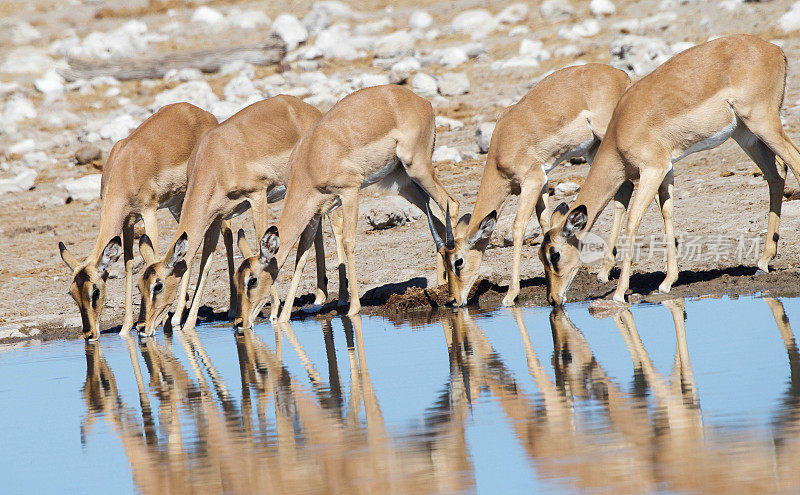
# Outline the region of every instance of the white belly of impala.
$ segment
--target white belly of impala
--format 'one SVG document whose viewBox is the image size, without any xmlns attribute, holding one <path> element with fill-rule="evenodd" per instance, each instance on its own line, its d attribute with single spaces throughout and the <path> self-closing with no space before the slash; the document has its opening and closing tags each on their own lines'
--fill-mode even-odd
<svg viewBox="0 0 800 495">
<path fill-rule="evenodd" d="M 729 139 L 736 128 L 738 123 L 735 115 L 732 122 L 727 126 L 713 135 L 692 145 L 687 149 L 681 153 L 676 157 L 674 153 L 670 163 L 674 164 L 689 155 L 698 152 L 712 149 L 724 143 L 728 139 Z"/>
</svg>

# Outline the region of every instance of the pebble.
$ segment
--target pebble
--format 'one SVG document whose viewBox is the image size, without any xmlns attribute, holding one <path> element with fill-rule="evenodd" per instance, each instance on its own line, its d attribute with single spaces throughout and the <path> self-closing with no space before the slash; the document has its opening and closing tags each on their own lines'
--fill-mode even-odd
<svg viewBox="0 0 800 495">
<path fill-rule="evenodd" d="M 788 11 L 781 16 L 779 20 L 779 25 L 783 31 L 788 32 L 800 30 L 800 2 L 795 2 Z"/>
<path fill-rule="evenodd" d="M 594 16 L 604 16 L 611 15 L 616 13 L 616 7 L 611 0 L 591 0 L 590 5 L 590 10 Z"/>
<path fill-rule="evenodd" d="M 221 27 L 225 22 L 225 18 L 223 14 L 217 10 L 206 6 L 199 6 L 194 12 L 191 18 L 191 22 L 196 23 L 202 23 L 212 27 Z"/>
<path fill-rule="evenodd" d="M 76 201 L 92 201 L 100 198 L 101 178 L 103 174 L 92 174 L 76 179 L 69 179 L 58 184 L 66 190 L 71 200 Z"/>
<path fill-rule="evenodd" d="M 492 135 L 496 126 L 496 122 L 482 122 L 477 125 L 475 136 L 480 153 L 484 154 L 488 152 Z"/>
<path fill-rule="evenodd" d="M 421 210 L 401 197 L 395 196 L 390 196 L 369 208 L 364 216 L 371 227 L 376 230 L 381 230 L 403 225 L 421 218 L 423 214 Z"/>
<path fill-rule="evenodd" d="M 446 161 L 456 163 L 462 162 L 462 157 L 457 149 L 445 146 L 440 146 L 434 150 L 432 157 L 432 162 L 441 162 Z"/>
<path fill-rule="evenodd" d="M 272 30 L 285 42 L 288 51 L 294 50 L 300 43 L 305 42 L 308 38 L 308 30 L 295 16 L 287 13 L 283 13 L 276 18 L 272 25 Z"/>
<path fill-rule="evenodd" d="M 433 23 L 433 19 L 430 14 L 423 10 L 416 10 L 410 15 L 409 19 L 408 24 L 411 29 L 425 29 L 430 27 Z"/>
<path fill-rule="evenodd" d="M 469 92 L 470 86 L 469 80 L 466 74 L 462 73 L 447 73 L 437 78 L 438 92 L 444 96 L 452 96 L 461 95 Z"/>
<path fill-rule="evenodd" d="M 402 30 L 382 37 L 375 43 L 374 50 L 374 56 L 381 58 L 392 58 L 403 57 L 413 55 L 414 51 L 415 40 L 408 31 Z"/>
<path fill-rule="evenodd" d="M 102 157 L 102 150 L 97 146 L 93 144 L 86 144 L 79 148 L 76 152 L 74 156 L 76 163 L 81 165 L 90 163 L 94 161 L 100 160 Z"/>
<path fill-rule="evenodd" d="M 527 19 L 529 11 L 528 5 L 523 3 L 516 3 L 508 6 L 501 11 L 495 18 L 496 21 L 501 24 L 517 24 Z"/>
<path fill-rule="evenodd" d="M 540 7 L 540 12 L 542 17 L 550 21 L 564 20 L 572 17 L 575 13 L 575 11 L 571 4 L 566 0 L 545 0 Z"/>
<path fill-rule="evenodd" d="M 20 192 L 29 190 L 33 188 L 35 180 L 38 174 L 35 170 L 25 168 L 14 177 L 6 179 L 0 179 L 0 194 L 11 192 Z"/>
<path fill-rule="evenodd" d="M 433 77 L 424 73 L 417 73 L 412 79 L 412 90 L 419 95 L 425 97 L 430 97 L 435 96 L 438 92 L 437 80 Z"/>
<path fill-rule="evenodd" d="M 437 127 L 441 126 L 446 127 L 450 130 L 459 130 L 464 128 L 464 123 L 461 121 L 443 116 L 435 116 L 435 124 Z"/>
</svg>

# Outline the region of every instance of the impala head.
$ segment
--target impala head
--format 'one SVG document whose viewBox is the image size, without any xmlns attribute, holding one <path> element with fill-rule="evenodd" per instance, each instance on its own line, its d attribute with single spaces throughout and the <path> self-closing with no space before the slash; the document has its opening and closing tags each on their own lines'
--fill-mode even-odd
<svg viewBox="0 0 800 495">
<path fill-rule="evenodd" d="M 548 302 L 554 306 L 559 306 L 564 304 L 567 292 L 581 265 L 579 240 L 577 234 L 583 230 L 588 220 L 587 209 L 585 205 L 580 205 L 570 210 L 566 203 L 562 203 L 554 212 L 551 221 L 552 228 L 544 235 L 539 254 L 544 268 L 547 285 L 547 294 Z"/>
<path fill-rule="evenodd" d="M 148 336 L 154 335 L 156 327 L 163 321 L 178 291 L 180 280 L 188 267 L 184 259 L 188 248 L 188 238 L 185 231 L 172 246 L 161 260 L 156 259 L 151 240 L 146 234 L 141 236 L 139 246 L 141 255 L 147 265 L 139 282 L 139 287 L 142 298 L 141 310 L 144 320 L 138 324 L 139 335 Z"/>
<path fill-rule="evenodd" d="M 497 214 L 495 210 L 482 219 L 476 231 L 467 237 L 471 215 L 466 214 L 459 219 L 454 232 L 451 224 L 448 205 L 445 216 L 445 237 L 443 241 L 435 228 L 429 209 L 427 210 L 429 227 L 438 252 L 443 255 L 447 281 L 450 293 L 456 306 L 466 305 L 469 292 L 478 277 L 480 264 L 483 253 L 488 246 L 493 231 L 495 226 Z"/>
<path fill-rule="evenodd" d="M 72 282 L 68 291 L 79 307 L 82 323 L 82 332 L 85 339 L 90 340 L 95 340 L 99 338 L 99 318 L 106 299 L 106 281 L 110 267 L 118 259 L 122 252 L 120 236 L 116 236 L 107 244 L 98 260 L 90 260 L 81 265 L 77 260 L 67 249 L 63 242 L 59 242 L 59 248 L 62 259 L 73 272 Z"/>
<path fill-rule="evenodd" d="M 238 245 L 244 259 L 236 273 L 234 279 L 240 303 L 240 312 L 234 322 L 234 328 L 251 328 L 255 319 L 263 307 L 270 298 L 270 290 L 277 275 L 278 268 L 275 258 L 280 243 L 278 229 L 273 225 L 266 232 L 260 241 L 259 251 L 255 256 L 245 238 L 244 231 L 240 229 L 238 233 Z"/>
</svg>

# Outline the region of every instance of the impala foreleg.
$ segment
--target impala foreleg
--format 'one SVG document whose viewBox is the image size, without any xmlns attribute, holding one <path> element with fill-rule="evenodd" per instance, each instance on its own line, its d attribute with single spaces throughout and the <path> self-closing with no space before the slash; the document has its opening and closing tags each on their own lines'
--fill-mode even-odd
<svg viewBox="0 0 800 495">
<path fill-rule="evenodd" d="M 127 335 L 133 327 L 134 323 L 133 314 L 133 301 L 132 303 L 134 281 L 133 276 L 134 253 L 133 249 L 134 239 L 134 227 L 133 222 L 127 222 L 123 228 L 123 255 L 125 270 L 125 310 L 124 319 L 120 333 L 123 336 Z"/>
<path fill-rule="evenodd" d="M 314 305 L 324 305 L 328 297 L 327 283 L 324 242 L 323 235 L 323 225 L 322 218 L 320 217 L 317 230 L 314 238 L 315 260 L 317 280 Z"/>
<path fill-rule="evenodd" d="M 522 249 L 526 227 L 537 204 L 541 201 L 542 189 L 545 182 L 540 178 L 531 178 L 526 180 L 522 183 L 518 208 L 513 225 L 513 248 L 512 273 L 508 291 L 502 302 L 503 306 L 509 306 L 513 305 L 520 291 L 520 269 Z"/>
<path fill-rule="evenodd" d="M 608 282 L 610 271 L 614 266 L 616 258 L 616 246 L 618 242 L 626 212 L 630 201 L 634 186 L 633 182 L 627 180 L 618 190 L 614 197 L 614 213 L 612 226 L 605 252 L 603 262 L 597 276 L 598 280 L 602 282 Z"/>
<path fill-rule="evenodd" d="M 359 313 L 361 307 L 359 297 L 358 280 L 356 272 L 354 255 L 355 249 L 355 238 L 358 216 L 358 189 L 352 189 L 344 192 L 341 196 L 342 203 L 343 227 L 343 242 L 345 254 L 347 261 L 347 275 L 349 290 L 350 303 L 348 316 L 352 316 Z"/>
<path fill-rule="evenodd" d="M 309 255 L 312 244 L 320 227 L 319 223 L 320 217 L 316 217 L 306 228 L 303 232 L 298 243 L 297 254 L 295 268 L 282 310 L 278 322 L 289 322 L 293 306 L 296 295 L 302 276 L 302 272 Z"/>
<path fill-rule="evenodd" d="M 671 169 L 666 175 L 659 187 L 658 194 L 659 204 L 664 226 L 664 241 L 666 244 L 667 255 L 666 264 L 666 275 L 664 280 L 659 287 L 660 292 L 668 293 L 671 289 L 672 284 L 678 279 L 677 248 L 674 227 L 674 176 Z"/>
<path fill-rule="evenodd" d="M 193 297 L 189 313 L 182 329 L 185 330 L 191 330 L 195 328 L 203 293 L 209 274 L 213 259 L 213 255 L 219 238 L 221 225 L 219 221 L 215 221 L 209 228 L 204 238 L 202 255 L 197 285 Z"/>
<path fill-rule="evenodd" d="M 343 241 L 343 220 L 341 208 L 337 208 L 328 214 L 331 224 L 336 245 L 337 255 L 337 266 L 339 279 L 338 300 L 339 306 L 344 305 L 349 301 L 348 292 L 348 288 L 346 266 L 346 258 Z"/>
</svg>

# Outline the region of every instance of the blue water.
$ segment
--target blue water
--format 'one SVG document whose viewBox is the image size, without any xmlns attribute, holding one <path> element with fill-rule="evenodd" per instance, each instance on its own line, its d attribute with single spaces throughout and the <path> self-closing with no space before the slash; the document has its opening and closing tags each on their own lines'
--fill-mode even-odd
<svg viewBox="0 0 800 495">
<path fill-rule="evenodd" d="M 105 334 L 98 344 L 62 340 L 0 353 L 0 493 L 257 492 L 308 493 L 346 492 L 395 493 L 625 493 L 798 492 L 800 481 L 800 360 L 790 324 L 800 320 L 800 299 L 725 298 L 638 305 L 612 318 L 596 319 L 582 303 L 551 314 L 550 308 L 509 308 L 480 312 L 461 310 L 438 313 L 424 323 L 372 317 L 307 319 L 282 328 L 266 322 L 237 337 L 229 326 L 200 326 L 196 332 L 139 340 Z"/>
</svg>

